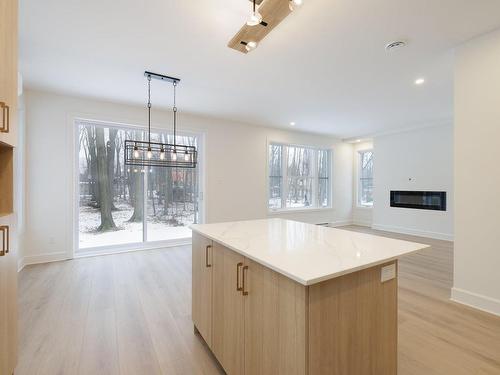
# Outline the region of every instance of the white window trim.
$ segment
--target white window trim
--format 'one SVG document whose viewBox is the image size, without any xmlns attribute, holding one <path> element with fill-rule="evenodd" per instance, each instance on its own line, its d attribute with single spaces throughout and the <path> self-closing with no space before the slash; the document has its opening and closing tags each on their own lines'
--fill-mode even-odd
<svg viewBox="0 0 500 375">
<path fill-rule="evenodd" d="M 329 147 L 314 146 L 308 145 L 268 140 L 266 150 L 266 192 L 267 199 L 266 204 L 269 215 L 276 215 L 290 213 L 294 213 L 309 212 L 331 210 L 333 209 L 333 158 L 334 150 Z M 317 151 L 322 150 L 328 151 L 329 163 L 329 182 L 328 187 L 329 205 L 324 207 L 312 207 L 306 208 L 302 207 L 298 208 L 285 208 L 286 202 L 285 196 L 288 196 L 288 186 L 284 183 L 287 179 L 287 169 L 282 167 L 282 178 L 283 182 L 282 186 L 282 208 L 274 209 L 269 208 L 270 192 L 269 186 L 270 182 L 269 169 L 269 149 L 270 145 L 274 145 L 298 147 L 312 149 Z M 313 195 L 318 193 L 314 191 L 317 187 L 317 174 L 318 172 L 316 168 L 313 171 Z M 287 159 L 284 146 L 282 148 L 282 161 L 283 165 L 286 165 Z M 314 163 L 317 164 L 317 152 L 314 155 Z"/>
<path fill-rule="evenodd" d="M 361 178 L 362 160 L 362 154 L 366 152 L 372 152 L 373 154 L 373 148 L 369 148 L 365 149 L 362 149 L 358 150 L 356 174 L 356 208 L 370 210 L 373 208 L 373 202 L 370 204 L 362 204 L 361 201 L 361 186 L 360 182 Z M 372 179 L 373 181 L 373 177 L 372 175 Z"/>
</svg>

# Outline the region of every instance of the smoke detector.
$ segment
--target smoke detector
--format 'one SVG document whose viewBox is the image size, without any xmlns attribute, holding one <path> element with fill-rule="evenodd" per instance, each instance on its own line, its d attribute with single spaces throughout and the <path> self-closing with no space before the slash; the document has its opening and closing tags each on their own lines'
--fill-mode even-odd
<svg viewBox="0 0 500 375">
<path fill-rule="evenodd" d="M 389 43 L 388 43 L 385 48 L 388 52 L 405 47 L 408 44 L 404 41 L 394 41 Z"/>
</svg>

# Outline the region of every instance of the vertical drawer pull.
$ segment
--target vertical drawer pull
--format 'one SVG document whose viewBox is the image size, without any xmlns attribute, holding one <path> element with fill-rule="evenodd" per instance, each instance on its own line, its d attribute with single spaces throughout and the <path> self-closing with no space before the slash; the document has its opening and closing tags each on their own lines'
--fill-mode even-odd
<svg viewBox="0 0 500 375">
<path fill-rule="evenodd" d="M 0 252 L 0 256 L 3 256 L 9 253 L 9 249 L 10 245 L 9 240 L 9 227 L 7 226 L 0 226 L 0 230 L 2 233 L 2 249 Z"/>
<path fill-rule="evenodd" d="M 0 102 L 0 106 L 2 110 L 2 127 L 0 128 L 0 132 L 7 133 L 9 132 L 10 128 L 10 107 L 3 102 Z"/>
<path fill-rule="evenodd" d="M 237 264 L 236 286 L 236 290 L 239 291 L 243 291 L 243 287 L 241 287 L 239 282 L 240 278 L 240 269 L 243 265 L 242 261 Z"/>
<path fill-rule="evenodd" d="M 242 294 L 245 296 L 249 294 L 245 287 L 246 276 L 245 278 L 246 272 L 244 271 L 247 271 L 249 267 L 248 266 L 244 266 L 242 272 L 242 281 L 243 279 L 242 286 Z"/>
<path fill-rule="evenodd" d="M 209 249 L 213 247 L 211 245 L 207 245 L 206 247 L 205 258 L 206 262 L 206 266 L 207 268 L 212 266 L 209 262 Z"/>
</svg>

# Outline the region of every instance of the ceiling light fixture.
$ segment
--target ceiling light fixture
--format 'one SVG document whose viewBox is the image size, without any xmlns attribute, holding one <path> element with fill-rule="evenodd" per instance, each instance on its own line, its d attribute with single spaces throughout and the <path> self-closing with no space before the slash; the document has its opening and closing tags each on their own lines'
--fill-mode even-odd
<svg viewBox="0 0 500 375">
<path fill-rule="evenodd" d="M 292 12 L 293 11 L 299 8 L 303 5 L 303 0 L 289 0 L 289 8 Z"/>
<path fill-rule="evenodd" d="M 290 126 L 294 126 L 297 124 L 294 122 L 290 122 Z"/>
<path fill-rule="evenodd" d="M 253 49 L 252 45 L 248 46 L 250 40 L 255 42 L 255 46 L 259 43 L 279 24 L 293 11 L 290 9 L 300 6 L 304 0 L 259 0 L 253 1 L 254 13 L 249 21 L 244 24 L 228 43 L 228 47 L 246 54 Z M 257 13 L 257 4 L 260 4 Z"/>
<path fill-rule="evenodd" d="M 263 19 L 261 15 L 256 9 L 256 0 L 253 0 L 253 13 L 250 18 L 247 22 L 246 24 L 249 26 L 254 26 L 259 25 L 262 21 Z"/>
<path fill-rule="evenodd" d="M 125 140 L 125 165 L 144 166 L 191 168 L 197 167 L 197 150 L 195 146 L 181 145 L 176 143 L 177 128 L 176 88 L 180 79 L 153 73 L 146 71 L 145 75 L 148 81 L 148 101 L 147 105 L 148 111 L 148 141 L 130 140 Z M 152 78 L 173 83 L 173 144 L 165 143 L 151 142 L 151 82 Z M 177 153 L 184 154 L 182 158 L 177 157 Z"/>
<path fill-rule="evenodd" d="M 246 51 L 249 52 L 255 49 L 258 45 L 258 43 L 254 41 L 246 42 L 242 41 L 241 44 L 245 46 Z"/>
<path fill-rule="evenodd" d="M 425 83 L 425 79 L 423 78 L 419 78 L 415 80 L 415 84 L 418 85 L 423 85 Z"/>
</svg>

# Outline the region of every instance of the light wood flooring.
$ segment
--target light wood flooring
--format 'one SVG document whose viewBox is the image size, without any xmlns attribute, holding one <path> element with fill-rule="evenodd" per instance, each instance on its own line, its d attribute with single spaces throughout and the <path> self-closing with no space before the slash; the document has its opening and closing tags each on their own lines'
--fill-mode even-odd
<svg viewBox="0 0 500 375">
<path fill-rule="evenodd" d="M 223 372 L 199 336 L 194 334 L 191 319 L 191 257 L 190 246 L 167 249 L 88 258 L 27 267 L 21 272 L 19 289 L 20 331 L 20 357 L 16 375 L 130 374 L 137 375 L 172 374 L 222 374 Z M 430 244 L 431 248 L 405 258 L 400 261 L 399 314 L 399 375 L 500 375 L 500 318 L 449 301 L 452 279 L 453 243 L 376 231 L 361 227 L 350 226 L 345 229 L 374 233 L 391 237 L 413 240 Z"/>
</svg>

